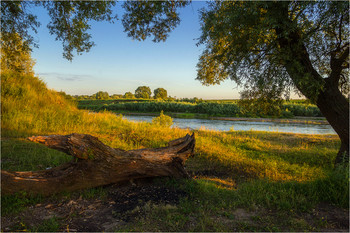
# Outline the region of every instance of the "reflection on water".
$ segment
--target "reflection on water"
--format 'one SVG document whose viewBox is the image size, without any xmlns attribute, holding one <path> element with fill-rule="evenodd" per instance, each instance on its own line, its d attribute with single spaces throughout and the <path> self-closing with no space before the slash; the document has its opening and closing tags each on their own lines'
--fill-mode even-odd
<svg viewBox="0 0 350 233">
<path fill-rule="evenodd" d="M 197 129 L 203 128 L 224 131 L 229 131 L 230 129 L 237 130 L 244 130 L 242 131 L 250 130 L 263 131 L 282 132 L 293 133 L 316 134 L 335 134 L 335 132 L 330 125 L 300 124 L 302 123 L 290 123 L 268 122 L 262 122 L 240 121 L 215 120 L 199 119 L 187 119 L 173 118 L 173 127 Z M 124 116 L 124 118 L 133 121 L 142 121 L 151 122 L 153 117 L 154 116 Z"/>
</svg>

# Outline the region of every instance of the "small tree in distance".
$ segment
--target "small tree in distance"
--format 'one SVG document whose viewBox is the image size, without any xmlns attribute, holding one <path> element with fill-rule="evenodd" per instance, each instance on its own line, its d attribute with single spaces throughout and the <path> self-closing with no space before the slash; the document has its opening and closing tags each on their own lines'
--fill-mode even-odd
<svg viewBox="0 0 350 233">
<path fill-rule="evenodd" d="M 124 94 L 124 98 L 127 99 L 131 99 L 135 98 L 134 94 L 131 93 L 131 92 L 127 92 Z"/>
<path fill-rule="evenodd" d="M 110 97 L 113 99 L 118 99 L 123 97 L 123 95 L 119 94 L 114 94 Z"/>
<path fill-rule="evenodd" d="M 163 88 L 158 88 L 154 90 L 154 98 L 157 99 L 163 99 L 167 98 L 167 91 Z"/>
<path fill-rule="evenodd" d="M 100 91 L 95 94 L 96 99 L 109 99 L 109 95 L 108 92 L 107 92 Z"/>
<path fill-rule="evenodd" d="M 135 91 L 135 96 L 136 98 L 140 98 L 149 99 L 151 95 L 151 89 L 147 86 L 139 86 Z"/>
</svg>

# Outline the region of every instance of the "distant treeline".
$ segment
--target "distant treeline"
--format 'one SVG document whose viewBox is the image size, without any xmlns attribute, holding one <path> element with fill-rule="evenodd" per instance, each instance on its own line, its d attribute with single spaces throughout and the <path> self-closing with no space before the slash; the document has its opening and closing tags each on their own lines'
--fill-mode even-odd
<svg viewBox="0 0 350 233">
<path fill-rule="evenodd" d="M 98 91 L 97 93 L 90 95 L 77 95 L 73 96 L 74 99 L 79 100 L 99 100 L 120 99 L 154 99 L 171 100 L 175 100 L 176 98 L 169 96 L 168 96 L 167 92 L 168 91 L 163 88 L 157 88 L 153 90 L 153 97 L 150 87 L 146 86 L 139 86 L 135 91 L 134 93 L 130 92 L 130 91 L 125 93 L 124 95 L 120 94 L 116 94 L 110 95 L 105 91 Z"/>
<path fill-rule="evenodd" d="M 133 100 L 117 100 L 119 101 L 111 100 L 84 100 L 78 102 L 78 107 L 82 109 L 87 109 L 97 111 L 106 110 L 120 112 L 122 111 L 127 112 L 158 112 L 162 111 L 167 112 L 185 113 L 206 114 L 210 116 L 220 116 L 243 117 L 282 117 L 289 118 L 295 116 L 318 117 L 323 116 L 317 106 L 309 104 L 302 100 L 298 100 L 286 101 L 280 105 L 273 106 L 273 112 L 271 113 L 262 112 L 260 108 L 249 108 L 249 112 L 245 107 L 240 105 L 239 100 L 227 100 L 211 101 L 203 100 L 199 103 L 179 101 L 173 101 L 169 102 L 165 101 L 157 101 L 143 100 L 141 99 L 137 101 Z"/>
</svg>

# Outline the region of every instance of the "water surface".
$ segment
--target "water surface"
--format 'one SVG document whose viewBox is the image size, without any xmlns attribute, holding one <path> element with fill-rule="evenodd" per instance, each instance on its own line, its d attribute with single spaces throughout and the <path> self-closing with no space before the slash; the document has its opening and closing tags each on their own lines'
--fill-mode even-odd
<svg viewBox="0 0 350 233">
<path fill-rule="evenodd" d="M 245 131 L 250 130 L 261 131 L 280 132 L 293 133 L 316 134 L 336 134 L 330 125 L 323 125 L 296 123 L 267 122 L 240 121 L 217 120 L 199 119 L 189 119 L 173 118 L 174 123 L 172 127 L 198 129 L 202 128 L 222 131 L 237 130 L 241 130 Z M 133 121 L 142 121 L 151 122 L 154 116 L 139 116 L 134 115 L 130 116 L 123 116 L 127 119 Z"/>
</svg>

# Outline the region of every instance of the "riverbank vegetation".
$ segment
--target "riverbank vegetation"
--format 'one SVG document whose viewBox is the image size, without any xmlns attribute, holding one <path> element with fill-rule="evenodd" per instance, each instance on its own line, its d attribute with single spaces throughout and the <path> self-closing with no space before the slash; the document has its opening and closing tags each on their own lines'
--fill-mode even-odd
<svg viewBox="0 0 350 233">
<path fill-rule="evenodd" d="M 78 100 L 78 108 L 82 109 L 86 109 L 94 111 L 101 111 L 105 110 L 117 112 L 127 111 L 128 112 L 140 112 L 147 113 L 154 112 L 158 113 L 162 111 L 169 113 L 183 113 L 206 114 L 209 116 L 226 117 L 272 117 L 291 118 L 296 116 L 307 117 L 323 117 L 317 106 L 308 103 L 304 101 L 286 101 L 278 105 L 274 105 L 273 112 L 271 109 L 267 112 L 262 106 L 264 105 L 259 105 L 259 107 L 251 107 L 252 102 L 248 107 L 246 103 L 242 104 L 239 100 L 232 100 L 200 101 L 196 102 L 182 101 L 176 101 L 146 100 L 142 99 L 138 100 L 132 99 L 125 99 L 121 100 Z"/>
<path fill-rule="evenodd" d="M 65 193 L 48 198 L 22 193 L 11 196 L 2 196 L 2 231 L 61 231 L 65 230 L 92 231 L 321 231 L 348 230 L 346 218 L 349 201 L 349 182 L 348 168 L 345 164 L 334 168 L 334 160 L 340 144 L 338 137 L 334 135 L 312 135 L 242 131 L 223 132 L 204 130 L 195 130 L 196 138 L 195 156 L 186 162 L 186 168 L 193 178 L 189 180 L 176 180 L 164 178 L 146 183 L 137 183 L 91 189 L 73 193 Z M 42 81 L 30 74 L 26 75 L 10 72 L 1 74 L 2 119 L 1 124 L 1 146 L 2 152 L 1 169 L 18 171 L 39 170 L 59 165 L 71 159 L 61 153 L 27 141 L 26 137 L 36 135 L 80 133 L 95 135 L 104 143 L 112 147 L 126 150 L 140 148 L 165 146 L 168 141 L 186 135 L 189 130 L 168 127 L 167 123 L 162 124 L 162 118 L 169 122 L 169 118 L 164 115 L 153 123 L 138 123 L 130 122 L 108 111 L 96 113 L 78 109 L 73 101 L 67 100 L 64 95 L 48 89 Z M 104 216 L 103 220 L 97 216 Z"/>
</svg>

